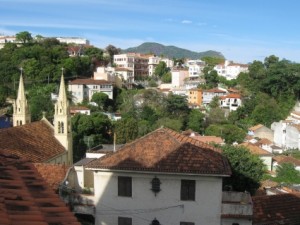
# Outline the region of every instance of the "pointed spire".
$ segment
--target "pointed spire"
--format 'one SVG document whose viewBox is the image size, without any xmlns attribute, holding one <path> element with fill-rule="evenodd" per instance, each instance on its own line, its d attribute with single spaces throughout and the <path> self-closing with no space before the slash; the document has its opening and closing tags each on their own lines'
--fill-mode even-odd
<svg viewBox="0 0 300 225">
<path fill-rule="evenodd" d="M 68 102 L 67 101 L 67 96 L 65 86 L 64 77 L 64 73 L 63 75 L 64 68 L 62 68 L 62 72 L 60 85 L 59 92 L 58 101 Z"/>
<path fill-rule="evenodd" d="M 26 100 L 25 91 L 23 77 L 23 69 L 21 66 L 20 70 L 21 72 L 19 85 L 18 92 L 18 93 L 17 99 L 18 101 L 23 100 L 21 101 Z"/>
</svg>

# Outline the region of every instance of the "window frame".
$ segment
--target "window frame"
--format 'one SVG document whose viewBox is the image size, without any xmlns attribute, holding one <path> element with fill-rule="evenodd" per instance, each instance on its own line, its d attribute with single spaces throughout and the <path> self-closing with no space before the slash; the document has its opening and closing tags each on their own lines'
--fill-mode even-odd
<svg viewBox="0 0 300 225">
<path fill-rule="evenodd" d="M 118 225 L 132 225 L 132 218 L 128 217 L 118 217 Z"/>
<path fill-rule="evenodd" d="M 196 197 L 196 182 L 197 181 L 193 180 L 182 179 L 181 182 L 180 199 L 182 201 L 195 201 Z"/>
<path fill-rule="evenodd" d="M 126 176 L 118 176 L 118 196 L 123 197 L 132 197 L 132 177 Z"/>
</svg>

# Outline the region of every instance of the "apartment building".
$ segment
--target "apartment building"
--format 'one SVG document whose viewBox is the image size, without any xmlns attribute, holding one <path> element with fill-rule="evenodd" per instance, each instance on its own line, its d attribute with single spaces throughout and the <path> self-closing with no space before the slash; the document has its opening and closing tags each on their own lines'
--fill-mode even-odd
<svg viewBox="0 0 300 225">
<path fill-rule="evenodd" d="M 146 77 L 148 76 L 148 68 L 149 56 L 138 53 L 128 53 L 124 54 L 114 55 L 114 62 L 117 66 L 119 68 L 126 68 L 132 70 L 134 78 L 134 80 L 147 78 Z"/>
</svg>

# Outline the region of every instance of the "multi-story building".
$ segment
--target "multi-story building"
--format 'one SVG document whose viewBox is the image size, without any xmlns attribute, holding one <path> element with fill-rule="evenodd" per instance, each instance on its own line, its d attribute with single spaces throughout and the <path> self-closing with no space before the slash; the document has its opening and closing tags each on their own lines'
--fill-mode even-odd
<svg viewBox="0 0 300 225">
<path fill-rule="evenodd" d="M 86 100 L 90 101 L 94 93 L 102 92 L 108 95 L 109 99 L 113 99 L 113 83 L 105 80 L 84 79 L 78 79 L 71 81 L 68 85 L 68 89 L 72 94 L 72 99 L 75 104 L 80 103 L 84 100 Z"/>
<path fill-rule="evenodd" d="M 195 88 L 197 89 L 192 89 L 188 90 L 188 103 L 192 105 L 198 106 L 202 105 L 202 91 L 203 90 Z"/>
<path fill-rule="evenodd" d="M 214 68 L 214 70 L 216 70 L 219 76 L 222 76 L 229 80 L 234 79 L 236 79 L 238 75 L 242 72 L 247 72 L 248 70 L 248 65 L 244 64 L 235 63 L 231 62 L 233 61 L 225 60 L 225 62 L 221 64 L 216 65 Z"/>
<path fill-rule="evenodd" d="M 137 53 L 128 53 L 124 54 L 114 55 L 114 63 L 120 68 L 126 68 L 132 70 L 134 76 L 134 80 L 141 79 L 148 77 L 148 65 L 149 57 L 145 55 Z"/>
<path fill-rule="evenodd" d="M 220 107 L 223 108 L 227 108 L 230 110 L 228 111 L 233 111 L 237 110 L 238 107 L 241 106 L 242 102 L 241 100 L 241 96 L 240 94 L 233 93 L 223 96 L 220 97 Z"/>
<path fill-rule="evenodd" d="M 219 89 L 220 88 L 212 88 L 214 89 L 204 90 L 203 89 L 202 97 L 203 95 L 202 104 L 207 105 L 211 102 L 214 97 L 218 97 L 225 96 L 227 93 L 227 91 Z"/>
<path fill-rule="evenodd" d="M 183 68 L 175 68 L 171 70 L 172 80 L 172 87 L 174 87 L 178 88 L 183 86 L 185 81 L 188 77 L 188 70 Z"/>
<path fill-rule="evenodd" d="M 174 64 L 174 61 L 170 59 L 166 58 L 162 58 L 154 55 L 153 56 L 149 56 L 149 63 L 148 61 L 149 68 L 148 66 L 149 71 L 149 75 L 150 77 L 153 76 L 153 75 L 155 71 L 156 66 L 161 62 L 164 62 L 168 68 L 172 68 Z"/>
<path fill-rule="evenodd" d="M 202 72 L 205 66 L 205 62 L 201 60 L 188 60 L 186 64 L 189 69 L 189 77 L 192 79 L 196 79 L 200 77 L 201 74 L 202 76 Z"/>
<path fill-rule="evenodd" d="M 224 212 L 222 205 L 223 194 L 222 189 L 222 178 L 230 176 L 231 170 L 227 159 L 222 154 L 220 150 L 166 128 L 160 128 L 131 143 L 126 144 L 112 154 L 94 160 L 88 159 L 89 163 L 82 167 L 91 174 L 84 179 L 84 183 L 92 186 L 94 195 L 90 199 L 94 204 L 95 224 L 130 225 L 169 224 L 179 224 L 183 225 L 202 224 L 212 225 L 221 224 L 222 216 Z"/>
</svg>

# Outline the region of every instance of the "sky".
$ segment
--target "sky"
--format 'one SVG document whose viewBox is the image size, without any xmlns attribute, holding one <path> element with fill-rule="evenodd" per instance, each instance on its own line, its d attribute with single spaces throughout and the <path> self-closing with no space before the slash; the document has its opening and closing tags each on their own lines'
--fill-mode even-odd
<svg viewBox="0 0 300 225">
<path fill-rule="evenodd" d="M 145 42 L 154 42 L 162 44 L 175 46 L 198 52 L 210 50 L 221 52 L 226 59 L 241 63 L 249 63 L 255 60 L 263 61 L 267 57 L 272 55 L 295 62 L 300 62 L 300 0 L 294 0 L 175 0 L 0 0 L 0 35 L 13 35 L 19 32 L 26 31 L 30 32 L 32 36 L 39 35 L 46 37 L 78 37 L 88 39 L 94 47 L 104 48 L 110 44 L 122 49 L 137 46 Z"/>
</svg>

